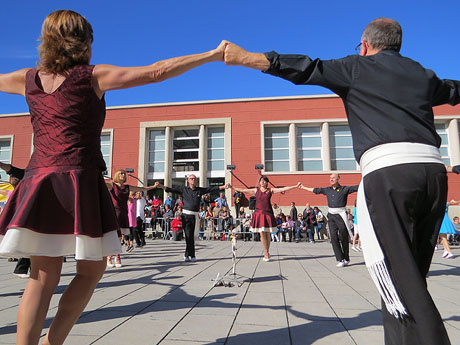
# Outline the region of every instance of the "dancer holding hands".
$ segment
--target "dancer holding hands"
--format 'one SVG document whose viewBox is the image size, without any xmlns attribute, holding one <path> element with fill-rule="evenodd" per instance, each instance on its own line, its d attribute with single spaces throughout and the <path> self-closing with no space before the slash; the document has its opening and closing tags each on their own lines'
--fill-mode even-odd
<svg viewBox="0 0 460 345">
<path fill-rule="evenodd" d="M 251 225 L 251 231 L 260 233 L 261 240 L 264 251 L 264 256 L 263 260 L 267 262 L 270 261 L 270 256 L 269 252 L 271 233 L 277 231 L 277 225 L 272 208 L 271 199 L 272 194 L 288 191 L 297 188 L 301 186 L 300 181 L 297 185 L 280 188 L 268 188 L 269 180 L 267 176 L 260 176 L 258 183 L 258 187 L 247 189 L 232 187 L 235 191 L 256 196 L 256 204 L 255 211 L 252 216 Z"/>
<path fill-rule="evenodd" d="M 30 257 L 32 264 L 31 273 L 19 306 L 16 344 L 38 344 L 51 298 L 60 279 L 63 255 L 76 255 L 76 275 L 61 297 L 57 311 L 42 344 L 62 344 L 92 296 L 94 290 L 106 267 L 106 256 L 120 253 L 121 247 L 117 234 L 118 226 L 114 208 L 102 175 L 106 168 L 100 149 L 100 136 L 105 117 L 105 91 L 128 88 L 162 81 L 179 75 L 204 63 L 222 60 L 225 43 L 221 43 L 218 48 L 205 53 L 174 58 L 143 67 L 120 67 L 108 65 L 90 65 L 93 31 L 89 22 L 78 13 L 67 10 L 59 10 L 48 15 L 43 24 L 39 52 L 39 66 L 0 75 L 0 91 L 25 96 L 28 103 L 33 130 L 34 150 L 24 176 L 11 196 L 0 218 L 0 255 L 8 257 Z"/>
</svg>

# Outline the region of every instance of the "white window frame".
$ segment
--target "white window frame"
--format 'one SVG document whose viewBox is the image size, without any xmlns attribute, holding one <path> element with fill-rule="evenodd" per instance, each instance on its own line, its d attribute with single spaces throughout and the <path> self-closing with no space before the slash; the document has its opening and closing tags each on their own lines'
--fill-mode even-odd
<svg viewBox="0 0 460 345">
<path fill-rule="evenodd" d="M 146 139 L 147 143 L 147 147 L 146 151 L 147 159 L 146 158 L 147 164 L 147 174 L 151 174 L 149 175 L 154 179 L 164 179 L 165 171 L 164 171 L 166 164 L 166 145 L 168 145 L 168 143 L 166 143 L 166 133 L 165 128 L 151 128 L 148 130 L 148 134 Z M 150 156 L 150 152 L 164 152 L 164 157 L 165 157 L 163 161 L 158 161 L 155 163 L 163 163 L 164 167 L 163 171 L 159 171 L 149 172 Z M 153 131 L 163 131 L 164 133 L 164 139 L 160 140 L 160 139 L 153 140 L 156 142 L 164 141 L 165 146 L 164 150 L 159 150 L 151 151 L 150 149 L 150 132 Z"/>
<path fill-rule="evenodd" d="M 5 161 L 2 163 L 11 164 L 13 155 L 14 139 L 14 135 L 0 135 L 0 141 L 9 141 L 10 143 L 10 147 L 8 161 L 5 162 Z M 1 178 L 4 179 L 3 173 Z M 5 179 L 5 181 L 8 181 L 8 179 Z"/>
<path fill-rule="evenodd" d="M 279 124 L 270 124 L 263 127 L 261 138 L 262 142 L 262 161 L 264 165 L 264 170 L 265 170 L 267 162 L 287 162 L 289 168 L 290 164 L 291 154 L 291 150 L 289 140 L 290 139 L 289 132 L 290 131 L 289 127 L 290 123 L 281 123 Z M 288 143 L 287 148 L 265 148 L 265 139 L 271 139 L 283 138 L 287 139 Z M 267 160 L 265 156 L 265 152 L 269 150 L 272 151 L 278 151 L 285 150 L 288 149 L 288 159 L 282 160 Z M 276 127 L 287 127 L 287 132 L 286 136 L 277 136 L 267 137 L 265 131 L 266 128 L 273 128 Z M 271 170 L 266 173 L 279 173 L 283 171 L 275 171 Z"/>
<path fill-rule="evenodd" d="M 299 163 L 307 161 L 320 161 L 322 166 L 322 170 L 312 170 L 320 172 L 324 171 L 324 157 L 322 144 L 319 147 L 311 147 L 307 148 L 299 147 L 297 143 L 300 138 L 319 138 L 321 143 L 322 143 L 323 138 L 322 123 L 316 125 L 312 124 L 307 125 L 309 126 L 304 125 L 300 125 L 296 126 L 296 141 L 295 145 L 296 145 L 295 149 L 297 153 L 297 157 L 296 166 L 298 172 L 304 172 L 304 170 L 299 170 Z M 306 127 L 310 128 L 315 127 L 319 127 L 319 135 L 299 135 L 298 132 L 299 128 L 306 128 Z M 304 158 L 300 159 L 299 151 L 316 151 L 319 150 L 321 158 Z"/>
<path fill-rule="evenodd" d="M 112 164 L 113 158 L 113 128 L 111 129 L 103 129 L 101 132 L 101 136 L 104 135 L 109 135 L 110 137 L 109 143 L 110 142 L 108 165 L 106 162 L 107 174 L 110 176 L 112 176 L 112 168 L 113 162 Z M 102 153 L 102 141 L 101 143 L 101 155 Z"/>
<path fill-rule="evenodd" d="M 206 126 L 206 140 L 207 160 L 206 162 L 207 166 L 206 165 L 207 171 L 207 178 L 214 178 L 225 177 L 225 159 L 226 155 L 225 138 L 225 125 L 223 124 L 221 125 L 212 125 Z M 210 133 L 207 131 L 211 128 L 223 128 L 222 137 L 212 137 L 212 139 L 220 138 L 223 139 L 224 144 L 222 148 L 210 148 L 208 144 L 208 142 L 211 138 L 208 133 Z M 209 151 L 213 151 L 214 150 L 223 150 L 224 154 L 223 158 L 219 159 L 210 159 L 209 156 Z M 209 163 L 215 161 L 222 161 L 223 163 L 223 169 L 221 170 L 211 170 L 207 167 L 209 167 Z"/>
<path fill-rule="evenodd" d="M 351 131 L 348 123 L 335 123 L 331 124 L 330 122 L 329 127 L 329 136 L 328 141 L 329 139 L 330 152 L 332 152 L 332 150 L 336 148 L 351 149 L 353 154 L 353 152 L 353 145 L 347 146 L 331 146 L 331 139 L 330 141 L 331 133 L 331 126 L 346 126 L 350 132 L 350 135 L 338 135 L 338 137 L 349 137 L 352 139 Z M 352 171 L 354 172 L 359 171 L 359 166 L 355 159 L 353 155 L 353 158 L 343 158 L 337 159 L 336 157 L 335 161 L 353 161 L 355 164 L 355 170 L 339 170 L 342 171 Z M 334 161 L 330 156 L 331 167 L 332 165 L 333 160 Z M 332 170 L 331 168 L 331 171 L 339 171 L 337 170 Z"/>
<path fill-rule="evenodd" d="M 173 178 L 178 177 L 184 178 L 188 175 L 192 174 L 199 175 L 199 170 L 187 171 L 174 171 L 174 163 L 180 163 L 197 162 L 199 167 L 200 157 L 200 147 L 193 149 L 174 149 L 174 141 L 178 141 L 197 140 L 199 144 L 199 138 L 200 128 L 196 126 L 188 126 L 184 127 L 180 126 L 175 126 L 172 130 L 172 136 L 171 134 L 172 144 L 171 142 L 172 156 Z M 174 154 L 177 152 L 198 152 L 198 158 L 194 159 L 174 159 Z M 199 131 L 196 137 L 181 137 L 177 138 L 173 135 L 175 131 L 189 130 L 193 130 L 191 129 Z"/>
</svg>

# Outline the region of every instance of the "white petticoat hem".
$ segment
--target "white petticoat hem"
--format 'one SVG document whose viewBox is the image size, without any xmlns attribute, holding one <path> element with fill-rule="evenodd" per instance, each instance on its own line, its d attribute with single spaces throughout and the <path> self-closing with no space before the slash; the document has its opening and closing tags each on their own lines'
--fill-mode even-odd
<svg viewBox="0 0 460 345">
<path fill-rule="evenodd" d="M 75 260 L 81 260 L 100 261 L 106 256 L 117 254 L 121 252 L 121 245 L 116 230 L 103 234 L 103 237 L 95 238 L 83 235 L 44 234 L 33 231 L 28 228 L 8 228 L 5 236 L 0 236 L 0 256 L 6 257 L 27 258 L 31 256 L 39 256 L 54 257 L 75 255 Z"/>
<path fill-rule="evenodd" d="M 270 227 L 252 228 L 251 226 L 250 231 L 253 232 L 259 232 L 257 233 L 263 232 L 276 233 L 278 231 L 276 227 Z"/>
</svg>

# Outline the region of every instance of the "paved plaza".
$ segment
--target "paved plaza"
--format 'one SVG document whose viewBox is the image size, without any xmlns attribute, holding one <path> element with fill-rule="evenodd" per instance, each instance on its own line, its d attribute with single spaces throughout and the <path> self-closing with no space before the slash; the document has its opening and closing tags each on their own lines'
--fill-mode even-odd
<svg viewBox="0 0 460 345">
<path fill-rule="evenodd" d="M 213 287 L 213 280 L 218 273 L 225 274 L 231 271 L 231 243 L 227 241 L 198 241 L 197 246 L 197 263 L 182 262 L 185 243 L 160 240 L 148 240 L 147 246 L 122 256 L 123 268 L 108 268 L 89 304 L 73 329 L 65 344 L 89 344 L 108 345 L 129 344 L 196 345 L 200 344 L 275 345 L 293 344 L 370 345 L 383 344 L 383 329 L 381 324 L 380 299 L 364 265 L 362 254 L 351 251 L 351 266 L 336 269 L 331 246 L 328 242 L 308 243 L 272 243 L 271 252 L 274 259 L 270 262 L 263 262 L 261 243 L 239 241 L 237 273 L 245 277 L 240 287 Z M 454 247 L 455 259 L 440 259 L 441 253 L 436 251 L 428 280 L 429 288 L 445 322 L 452 344 L 460 344 L 460 247 Z M 17 307 L 26 281 L 11 275 L 15 263 L 0 258 L 1 285 L 0 290 L 0 344 L 14 344 L 15 339 Z M 58 299 L 75 272 L 74 260 L 70 258 L 64 265 L 61 282 L 53 299 L 46 323 L 47 328 L 56 310 Z"/>
</svg>

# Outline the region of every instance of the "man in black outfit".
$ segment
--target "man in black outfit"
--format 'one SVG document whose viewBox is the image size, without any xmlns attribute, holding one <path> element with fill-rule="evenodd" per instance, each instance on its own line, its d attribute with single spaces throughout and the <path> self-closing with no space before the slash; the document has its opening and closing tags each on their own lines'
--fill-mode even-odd
<svg viewBox="0 0 460 345">
<path fill-rule="evenodd" d="M 198 212 L 199 214 L 200 203 L 203 195 L 207 193 L 211 193 L 228 188 L 230 188 L 230 184 L 223 185 L 204 188 L 196 186 L 196 176 L 192 174 L 187 177 L 188 186 L 181 186 L 172 188 L 166 187 L 158 182 L 153 185 L 157 188 L 160 188 L 169 193 L 176 193 L 182 195 L 183 199 L 182 227 L 185 233 L 186 247 L 184 257 L 185 262 L 196 262 L 194 234 L 197 225 L 199 228 Z"/>
<path fill-rule="evenodd" d="M 343 267 L 348 265 L 350 261 L 349 254 L 349 235 L 350 231 L 347 218 L 346 210 L 346 206 L 349 194 L 354 193 L 358 191 L 358 185 L 352 186 L 342 186 L 339 184 L 340 176 L 334 173 L 330 175 L 330 187 L 320 188 L 314 188 L 302 186 L 300 187 L 303 189 L 316 194 L 322 194 L 327 197 L 329 212 L 328 210 L 329 228 L 332 245 L 337 262 L 337 267 Z"/>
<path fill-rule="evenodd" d="M 226 64 L 250 67 L 285 79 L 300 85 L 318 85 L 328 88 L 340 96 L 344 104 L 352 136 L 355 157 L 361 168 L 363 177 L 358 193 L 357 214 L 366 265 L 378 289 L 386 308 L 382 308 L 385 344 L 442 345 L 450 344 L 442 319 L 427 289 L 426 279 L 444 213 L 447 194 L 447 183 L 446 172 L 439 150 L 441 139 L 436 132 L 432 107 L 444 104 L 454 105 L 460 103 L 460 81 L 439 79 L 433 71 L 425 69 L 417 62 L 399 54 L 402 42 L 402 28 L 395 20 L 379 18 L 368 24 L 363 32 L 358 54 L 331 60 L 312 59 L 304 55 L 281 55 L 273 51 L 265 54 L 251 53 L 227 41 L 224 57 Z"/>
</svg>

